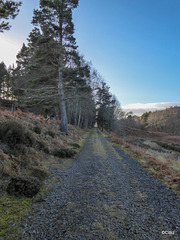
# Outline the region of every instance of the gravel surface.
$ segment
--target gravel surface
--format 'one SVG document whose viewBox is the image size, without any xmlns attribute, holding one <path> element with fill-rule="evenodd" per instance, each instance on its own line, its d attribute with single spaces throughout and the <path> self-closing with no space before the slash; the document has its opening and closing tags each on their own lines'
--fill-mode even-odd
<svg viewBox="0 0 180 240">
<path fill-rule="evenodd" d="M 78 156 L 70 165 L 67 169 L 63 170 L 55 166 L 51 168 L 52 173 L 51 177 L 59 179 L 53 186 L 52 190 L 42 202 L 38 204 L 32 205 L 32 210 L 37 207 L 39 211 L 28 218 L 26 227 L 23 234 L 22 239 L 39 240 L 72 240 L 97 240 L 101 239 L 114 240 L 126 239 L 141 240 L 180 239 L 180 218 L 179 214 L 180 210 L 180 201 L 172 191 L 168 189 L 159 181 L 155 179 L 144 170 L 138 162 L 126 154 L 117 147 L 112 145 L 104 136 L 94 129 L 87 139 L 83 149 Z"/>
</svg>

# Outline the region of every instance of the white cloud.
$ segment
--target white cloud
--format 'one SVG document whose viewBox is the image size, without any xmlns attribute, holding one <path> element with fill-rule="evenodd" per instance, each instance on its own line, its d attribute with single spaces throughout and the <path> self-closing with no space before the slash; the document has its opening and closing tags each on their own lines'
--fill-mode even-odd
<svg viewBox="0 0 180 240">
<path fill-rule="evenodd" d="M 21 48 L 23 43 L 19 40 L 11 37 L 7 35 L 1 33 L 0 38 L 0 62 L 4 62 L 8 68 L 9 65 L 15 64 L 16 60 L 16 56 L 18 52 L 19 52 Z"/>
<path fill-rule="evenodd" d="M 122 110 L 126 112 L 128 112 L 132 111 L 134 115 L 140 116 L 145 112 L 150 111 L 163 110 L 172 106 L 172 107 L 175 106 L 180 106 L 180 102 L 172 103 L 174 102 L 161 102 L 159 103 L 145 103 L 147 104 L 140 103 L 130 104 L 123 106 L 122 105 Z"/>
</svg>

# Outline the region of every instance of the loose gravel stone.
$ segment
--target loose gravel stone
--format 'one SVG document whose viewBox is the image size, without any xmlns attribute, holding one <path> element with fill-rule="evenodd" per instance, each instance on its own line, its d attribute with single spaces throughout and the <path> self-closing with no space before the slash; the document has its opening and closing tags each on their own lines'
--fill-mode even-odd
<svg viewBox="0 0 180 240">
<path fill-rule="evenodd" d="M 180 221 L 180 201 L 172 191 L 168 189 L 159 181 L 147 173 L 138 162 L 126 154 L 116 146 L 114 146 L 101 134 L 94 129 L 87 140 L 83 149 L 78 156 L 66 170 L 61 169 L 53 166 L 51 170 L 53 176 L 62 179 L 54 185 L 52 190 L 42 202 L 32 206 L 32 208 L 37 209 L 37 213 L 27 219 L 27 225 L 23 235 L 22 239 L 27 240 L 72 240 L 98 240 L 102 239 L 109 240 L 128 240 L 151 239 L 149 240 L 179 239 Z"/>
</svg>

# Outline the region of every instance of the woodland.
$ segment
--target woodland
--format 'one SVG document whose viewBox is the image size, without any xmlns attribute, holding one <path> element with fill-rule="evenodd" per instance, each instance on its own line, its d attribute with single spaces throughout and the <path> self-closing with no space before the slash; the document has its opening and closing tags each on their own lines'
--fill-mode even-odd
<svg viewBox="0 0 180 240">
<path fill-rule="evenodd" d="M 41 0 L 39 8 L 34 10 L 32 22 L 34 28 L 27 37 L 28 44 L 23 44 L 16 57 L 16 66 L 6 66 L 4 62 L 0 62 L 0 106 L 5 107 L 13 111 L 19 109 L 25 112 L 31 112 L 37 115 L 41 115 L 48 119 L 60 119 L 60 133 L 68 135 L 68 123 L 85 129 L 89 127 L 93 127 L 96 123 L 101 130 L 119 132 L 120 135 L 124 135 L 128 128 L 149 129 L 156 131 L 161 131 L 176 136 L 180 135 L 179 112 L 179 107 L 167 109 L 163 111 L 149 112 L 144 113 L 141 117 L 133 116 L 131 112 L 125 114 L 121 109 L 120 104 L 116 96 L 110 92 L 110 88 L 104 79 L 95 68 L 92 63 L 87 61 L 79 52 L 74 35 L 74 27 L 72 15 L 74 9 L 78 7 L 79 0 L 65 0 L 61 1 L 57 0 L 53 1 Z M 11 28 L 9 19 L 13 19 L 18 15 L 21 2 L 11 1 L 0 1 L 1 12 L 1 16 L 0 30 L 1 34 Z"/>
<path fill-rule="evenodd" d="M 114 123 L 118 113 L 117 109 L 119 103 L 115 96 L 110 93 L 109 87 L 103 78 L 93 66 L 92 63 L 86 61 L 78 51 L 76 40 L 73 35 L 74 31 L 74 26 L 72 18 L 72 12 L 78 5 L 78 0 L 49 1 L 45 0 L 41 0 L 39 9 L 34 10 L 32 22 L 34 27 L 27 37 L 28 42 L 27 45 L 23 44 L 17 55 L 16 66 L 11 66 L 7 67 L 2 61 L 0 64 L 0 105 L 9 106 L 13 110 L 20 109 L 26 112 L 31 112 L 42 115 L 48 118 L 61 119 L 60 126 L 60 133 L 68 135 L 68 123 L 82 128 L 93 127 L 96 121 L 100 128 L 112 131 L 114 127 Z M 1 22 L 0 31 L 3 32 L 10 29 L 8 18 L 15 18 L 18 13 L 21 2 L 7 1 L 1 1 L 1 19 L 5 19 Z"/>
</svg>

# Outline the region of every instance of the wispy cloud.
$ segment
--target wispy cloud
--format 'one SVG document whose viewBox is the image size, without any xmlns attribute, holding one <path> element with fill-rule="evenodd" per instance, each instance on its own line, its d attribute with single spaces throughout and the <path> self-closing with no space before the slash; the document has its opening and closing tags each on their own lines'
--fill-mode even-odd
<svg viewBox="0 0 180 240">
<path fill-rule="evenodd" d="M 122 105 L 122 110 L 126 112 L 128 112 L 132 111 L 134 115 L 141 116 L 144 112 L 149 111 L 163 110 L 170 107 L 176 106 L 180 106 L 180 102 L 172 103 L 174 102 L 162 102 L 158 103 L 145 103 L 147 104 L 140 103 L 130 104 L 123 106 Z"/>
</svg>

